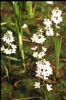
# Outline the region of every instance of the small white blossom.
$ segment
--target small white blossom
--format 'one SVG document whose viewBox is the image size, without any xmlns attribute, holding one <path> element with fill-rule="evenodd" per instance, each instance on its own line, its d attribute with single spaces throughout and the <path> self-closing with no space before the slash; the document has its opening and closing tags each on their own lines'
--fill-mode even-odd
<svg viewBox="0 0 66 100">
<path fill-rule="evenodd" d="M 53 36 L 54 34 L 53 28 L 49 27 L 48 27 L 46 31 L 46 35 L 49 36 Z"/>
<path fill-rule="evenodd" d="M 55 16 L 60 16 L 62 13 L 61 9 L 60 11 L 58 7 L 54 8 L 52 11 L 52 15 Z"/>
<path fill-rule="evenodd" d="M 7 54 L 11 54 L 11 49 L 6 48 L 5 50 L 4 48 L 4 52 L 7 56 Z"/>
<path fill-rule="evenodd" d="M 7 31 L 5 35 L 4 33 L 3 39 L 2 37 L 3 42 L 10 44 L 11 43 L 14 41 L 14 38 L 11 31 Z"/>
<path fill-rule="evenodd" d="M 52 66 L 44 65 L 44 68 L 42 74 L 44 78 L 44 79 L 48 79 L 49 76 L 53 74 L 53 71 L 51 67 Z"/>
<path fill-rule="evenodd" d="M 60 9 L 56 7 L 56 8 L 52 10 L 51 20 L 57 25 L 58 24 L 62 21 L 62 17 L 61 16 L 62 12 L 63 11 L 59 10 Z"/>
<path fill-rule="evenodd" d="M 38 52 L 33 52 L 33 57 L 37 57 L 36 58 L 38 57 Z"/>
<path fill-rule="evenodd" d="M 12 47 L 11 52 L 12 54 L 17 52 L 16 51 L 17 46 L 13 44 L 11 44 L 11 49 Z"/>
<path fill-rule="evenodd" d="M 35 82 L 34 87 L 36 88 L 40 88 L 40 82 Z"/>
<path fill-rule="evenodd" d="M 46 55 L 46 53 L 45 53 L 47 49 L 48 48 L 46 48 L 42 46 L 42 50 L 39 52 L 33 52 L 33 56 L 39 59 Z M 31 48 L 34 50 L 38 49 L 37 48 L 36 46 L 35 48 Z"/>
<path fill-rule="evenodd" d="M 11 50 L 11 54 L 13 54 L 17 52 L 15 51 L 17 50 L 13 49 Z"/>
<path fill-rule="evenodd" d="M 11 43 L 11 47 L 12 49 L 16 49 L 18 47 L 16 45 L 12 44 Z"/>
<path fill-rule="evenodd" d="M 41 75 L 42 71 L 39 69 L 38 68 L 36 72 L 35 70 L 36 74 L 35 76 L 38 77 L 43 78 Z"/>
<path fill-rule="evenodd" d="M 31 37 L 32 42 L 38 43 L 39 44 L 43 44 L 44 41 L 45 43 L 46 38 L 41 34 L 37 35 L 39 34 L 33 34 L 32 39 Z"/>
<path fill-rule="evenodd" d="M 49 61 L 46 61 L 44 58 L 44 64 L 50 66 L 51 65 Z"/>
<path fill-rule="evenodd" d="M 44 22 L 43 23 L 47 26 L 45 27 L 50 27 L 52 23 L 49 19 L 44 19 Z"/>
<path fill-rule="evenodd" d="M 41 58 L 46 55 L 44 51 L 40 51 L 42 52 L 38 53 L 38 58 Z"/>
<path fill-rule="evenodd" d="M 3 45 L 1 48 L 1 51 L 4 51 L 5 47 Z"/>
<path fill-rule="evenodd" d="M 42 49 L 38 56 L 38 58 L 41 58 L 45 56 L 47 54 L 45 53 L 47 50 L 48 49 L 42 46 Z"/>
<path fill-rule="evenodd" d="M 61 22 L 62 22 L 62 17 L 58 16 L 57 17 L 53 16 L 51 16 L 52 21 L 57 25 L 58 24 Z"/>
<path fill-rule="evenodd" d="M 56 36 L 60 36 L 60 34 L 58 33 L 56 33 Z"/>
<path fill-rule="evenodd" d="M 54 1 L 46 1 L 47 4 L 51 4 L 52 6 L 53 2 Z"/>
<path fill-rule="evenodd" d="M 32 50 L 36 50 L 37 48 L 37 46 L 31 48 Z"/>
<path fill-rule="evenodd" d="M 23 28 L 27 28 L 28 27 L 27 24 L 25 24 L 21 27 Z"/>
<path fill-rule="evenodd" d="M 42 46 L 42 51 L 46 52 L 47 50 L 48 49 Z"/>
<path fill-rule="evenodd" d="M 47 90 L 50 92 L 52 89 L 53 91 L 51 83 L 50 86 L 48 83 L 47 85 Z"/>
</svg>

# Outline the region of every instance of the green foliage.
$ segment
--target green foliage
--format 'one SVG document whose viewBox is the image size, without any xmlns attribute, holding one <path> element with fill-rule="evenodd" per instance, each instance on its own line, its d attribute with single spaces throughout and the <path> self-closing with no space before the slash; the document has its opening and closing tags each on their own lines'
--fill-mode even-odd
<svg viewBox="0 0 66 100">
<path fill-rule="evenodd" d="M 21 98 L 28 97 L 28 93 L 25 92 L 24 94 L 22 91 L 18 90 L 14 90 L 13 92 L 14 98 Z"/>
<path fill-rule="evenodd" d="M 48 100 L 57 100 L 56 94 L 53 92 L 48 92 L 47 97 L 48 95 Z"/>
<path fill-rule="evenodd" d="M 26 6 L 29 16 L 31 17 L 35 16 L 34 15 L 32 4 L 33 4 L 32 1 L 28 1 L 26 2 Z"/>
<path fill-rule="evenodd" d="M 12 89 L 12 85 L 11 87 L 10 85 L 5 83 L 5 85 L 4 83 L 1 87 L 1 91 L 2 95 L 8 95 L 10 91 L 11 93 Z"/>
<path fill-rule="evenodd" d="M 34 84 L 36 80 L 34 79 L 25 79 L 24 78 L 23 83 L 28 90 L 30 90 L 34 88 Z"/>
<path fill-rule="evenodd" d="M 61 82 L 61 83 L 63 86 L 63 88 L 66 88 L 66 81 L 62 79 Z"/>
</svg>

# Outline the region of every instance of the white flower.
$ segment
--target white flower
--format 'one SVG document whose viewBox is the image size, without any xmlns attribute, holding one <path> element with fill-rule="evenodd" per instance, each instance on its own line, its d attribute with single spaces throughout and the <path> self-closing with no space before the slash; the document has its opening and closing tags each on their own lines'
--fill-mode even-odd
<svg viewBox="0 0 66 100">
<path fill-rule="evenodd" d="M 33 56 L 39 59 L 46 55 L 46 53 L 45 53 L 47 49 L 48 48 L 46 48 L 42 46 L 42 50 L 39 52 L 33 52 Z M 37 46 L 36 46 L 33 48 L 30 49 L 36 50 L 37 48 Z"/>
<path fill-rule="evenodd" d="M 48 27 L 46 31 L 46 35 L 49 36 L 53 36 L 54 34 L 53 28 L 49 27 Z"/>
<path fill-rule="evenodd" d="M 7 48 L 3 45 L 1 48 L 1 52 L 2 50 L 6 55 L 16 53 L 16 50 L 17 46 L 12 43 L 14 40 L 14 39 L 13 35 L 11 31 L 7 31 L 6 34 L 5 33 L 2 39 L 5 43 L 6 45 L 6 42 L 8 47 Z"/>
<path fill-rule="evenodd" d="M 18 47 L 16 45 L 12 44 L 11 43 L 11 47 L 12 49 L 16 49 Z"/>
<path fill-rule="evenodd" d="M 60 34 L 58 33 L 56 33 L 56 36 L 60 36 Z"/>
<path fill-rule="evenodd" d="M 47 54 L 45 53 L 46 51 L 48 49 L 42 46 L 42 48 L 41 52 L 38 53 L 38 58 L 41 58 L 45 56 Z"/>
<path fill-rule="evenodd" d="M 46 55 L 44 51 L 40 51 L 42 52 L 38 53 L 38 58 L 41 58 Z"/>
<path fill-rule="evenodd" d="M 57 17 L 53 16 L 51 16 L 52 21 L 57 25 L 58 24 L 61 22 L 62 22 L 62 17 L 58 16 Z"/>
<path fill-rule="evenodd" d="M 11 49 L 11 54 L 16 53 L 16 49 Z"/>
<path fill-rule="evenodd" d="M 37 57 L 36 58 L 38 57 L 38 52 L 33 52 L 33 57 Z"/>
<path fill-rule="evenodd" d="M 44 64 L 50 66 L 51 65 L 49 61 L 46 61 L 44 58 Z"/>
<path fill-rule="evenodd" d="M 52 87 L 52 85 L 47 84 L 47 90 L 49 91 L 53 90 Z"/>
<path fill-rule="evenodd" d="M 53 4 L 53 1 L 46 1 L 47 4 Z"/>
<path fill-rule="evenodd" d="M 14 38 L 11 31 L 7 31 L 5 35 L 4 33 L 3 39 L 2 37 L 3 42 L 10 44 L 11 43 L 14 41 Z"/>
<path fill-rule="evenodd" d="M 10 44 L 9 47 L 11 45 L 11 48 L 6 48 L 3 46 L 1 47 L 1 51 L 3 51 L 7 56 L 7 54 L 11 54 L 16 53 L 16 50 L 17 46 L 13 44 Z"/>
<path fill-rule="evenodd" d="M 42 60 L 40 60 L 36 62 L 37 67 L 37 71 L 39 69 L 40 70 L 44 68 L 43 65 Z"/>
<path fill-rule="evenodd" d="M 31 48 L 32 50 L 36 50 L 37 48 L 37 46 Z"/>
<path fill-rule="evenodd" d="M 49 19 L 44 19 L 44 22 L 43 23 L 47 26 L 45 27 L 50 27 L 52 23 Z"/>
<path fill-rule="evenodd" d="M 44 79 L 48 79 L 49 76 L 53 74 L 53 70 L 52 70 L 51 66 L 44 65 L 44 68 L 42 74 L 44 78 Z"/>
<path fill-rule="evenodd" d="M 58 24 L 62 21 L 62 17 L 61 16 L 62 12 L 63 11 L 59 10 L 60 9 L 56 7 L 56 8 L 52 10 L 51 20 L 57 25 Z"/>
<path fill-rule="evenodd" d="M 40 82 L 35 82 L 34 86 L 36 87 L 34 88 L 40 88 Z"/>
<path fill-rule="evenodd" d="M 5 49 L 3 45 L 1 48 L 1 51 L 5 51 L 3 50 Z"/>
<path fill-rule="evenodd" d="M 28 27 L 27 24 L 25 24 L 21 27 L 23 28 L 27 28 Z"/>
<path fill-rule="evenodd" d="M 7 56 L 7 54 L 11 54 L 16 53 L 16 47 L 17 49 L 16 45 L 12 44 L 11 43 L 11 48 L 6 48 L 3 46 L 1 47 L 1 51 L 3 51 Z"/>
<path fill-rule="evenodd" d="M 11 54 L 16 53 L 16 49 L 12 49 L 11 52 Z"/>
<path fill-rule="evenodd" d="M 42 46 L 42 51 L 46 52 L 47 50 L 48 49 Z"/>
<path fill-rule="evenodd" d="M 36 72 L 36 76 L 39 77 L 43 77 L 45 80 L 48 79 L 49 76 L 53 74 L 53 71 L 50 63 L 48 62 L 50 61 L 46 61 L 44 58 L 44 61 L 42 60 L 36 62 L 37 67 Z"/>
<path fill-rule="evenodd" d="M 43 77 L 41 75 L 43 67 L 43 63 L 42 65 L 41 61 L 37 61 L 36 63 L 37 67 L 36 72 L 35 70 L 36 74 L 37 77 Z"/>
<path fill-rule="evenodd" d="M 58 7 L 54 8 L 52 11 L 52 15 L 58 17 L 56 16 L 60 16 L 62 13 L 61 9 L 60 11 Z"/>
<path fill-rule="evenodd" d="M 38 70 L 34 72 L 36 72 L 36 77 L 42 77 L 41 74 L 42 71 L 39 69 Z"/>
<path fill-rule="evenodd" d="M 7 54 L 11 54 L 11 49 L 6 48 L 5 50 L 4 48 L 4 53 Z"/>
<path fill-rule="evenodd" d="M 31 37 L 32 42 L 38 43 L 39 44 L 43 44 L 44 41 L 45 43 L 46 38 L 41 34 L 37 35 L 39 34 L 33 34 L 32 39 Z"/>
<path fill-rule="evenodd" d="M 11 52 L 12 54 L 17 52 L 16 51 L 17 46 L 13 44 L 11 44 L 11 49 L 12 47 Z"/>
</svg>

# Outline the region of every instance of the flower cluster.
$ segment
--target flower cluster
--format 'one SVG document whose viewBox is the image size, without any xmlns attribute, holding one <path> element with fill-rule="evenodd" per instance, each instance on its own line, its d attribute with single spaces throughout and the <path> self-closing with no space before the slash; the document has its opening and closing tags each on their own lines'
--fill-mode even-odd
<svg viewBox="0 0 66 100">
<path fill-rule="evenodd" d="M 33 52 L 33 56 L 36 58 L 40 59 L 47 54 L 45 53 L 47 49 L 48 48 L 46 48 L 42 46 L 42 50 L 40 52 L 36 51 Z M 30 49 L 35 50 L 37 49 L 37 46 L 34 47 Z"/>
<path fill-rule="evenodd" d="M 52 10 L 51 20 L 57 25 L 61 22 L 62 22 L 62 16 L 61 18 L 62 12 L 63 11 L 59 10 L 60 9 L 56 7 L 56 8 Z"/>
<path fill-rule="evenodd" d="M 40 44 L 41 43 L 42 45 L 45 40 L 46 40 L 42 34 L 33 34 L 33 38 L 32 36 L 31 40 L 32 38 L 32 42 L 39 43 Z"/>
<path fill-rule="evenodd" d="M 44 19 L 43 24 L 45 25 L 46 35 L 47 36 L 54 36 L 54 31 L 52 27 L 52 23 L 54 22 L 56 28 L 61 28 L 58 26 L 61 21 L 62 23 L 62 18 L 61 14 L 62 16 L 62 12 L 63 11 L 59 10 L 60 9 L 56 7 L 56 9 L 55 7 L 52 11 L 51 18 L 49 20 L 48 18 Z M 60 34 L 56 33 L 56 36 L 60 36 Z"/>
<path fill-rule="evenodd" d="M 36 76 L 39 77 L 44 78 L 42 79 L 47 80 L 49 76 L 53 74 L 53 71 L 50 63 L 48 62 L 50 61 L 46 61 L 44 58 L 43 60 L 41 60 L 37 62 L 36 61 L 37 68 L 36 72 Z"/>
<path fill-rule="evenodd" d="M 14 40 L 14 38 L 12 32 L 8 30 L 6 33 L 5 35 L 4 33 L 4 37 L 3 35 L 2 39 L 5 45 L 2 45 L 1 50 L 3 53 L 8 54 L 12 54 L 16 53 L 16 50 L 17 46 L 13 44 Z"/>
<path fill-rule="evenodd" d="M 45 60 L 44 57 L 46 54 L 47 48 L 43 46 L 40 47 L 42 48 L 39 48 L 40 43 L 42 45 L 44 44 L 42 43 L 44 43 L 46 39 L 43 35 L 43 33 L 42 29 L 43 28 L 39 29 L 37 33 L 33 34 L 33 36 L 31 38 L 32 42 L 36 43 L 36 45 L 35 46 L 31 48 L 33 52 L 33 57 L 37 58 L 36 67 L 36 72 L 35 70 L 36 74 L 36 77 L 43 78 L 41 79 L 46 80 L 50 77 L 49 76 L 53 74 L 53 72 L 50 62 Z M 35 85 L 34 83 L 35 88 L 40 88 L 40 82 L 35 82 Z M 49 89 L 46 90 L 50 91 L 52 89 L 47 90 Z M 48 24 L 47 28 L 49 26 Z M 38 47 L 37 45 L 38 43 Z M 49 20 L 48 19 L 48 21 L 49 21 Z M 51 23 L 50 22 L 50 24 L 51 24 Z M 46 84 L 46 86 L 47 86 L 47 85 Z"/>
<path fill-rule="evenodd" d="M 43 44 L 44 43 L 46 39 L 43 35 L 42 32 L 43 32 L 42 29 L 43 28 L 39 29 L 39 30 L 36 34 L 35 32 L 31 38 L 32 42 L 34 42 L 39 44 Z"/>
<path fill-rule="evenodd" d="M 46 34 L 48 36 L 53 36 L 54 34 L 53 28 L 51 27 L 52 23 L 50 19 L 44 19 L 44 22 L 43 22 L 45 26 Z"/>
</svg>

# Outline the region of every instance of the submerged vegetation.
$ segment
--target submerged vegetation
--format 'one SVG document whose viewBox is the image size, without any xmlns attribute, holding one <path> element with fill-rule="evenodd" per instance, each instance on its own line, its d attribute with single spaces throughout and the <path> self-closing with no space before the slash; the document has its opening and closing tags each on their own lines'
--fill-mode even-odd
<svg viewBox="0 0 66 100">
<path fill-rule="evenodd" d="M 66 2 L 64 1 L 42 1 L 44 2 L 38 1 L 27 1 L 23 2 L 19 1 L 15 1 L 9 2 L 1 1 L 1 39 L 0 37 L 1 43 L 1 100 L 66 100 Z"/>
</svg>

